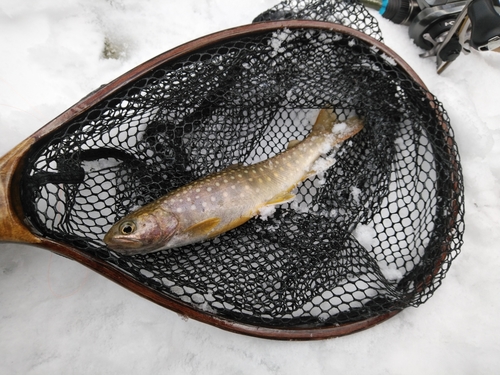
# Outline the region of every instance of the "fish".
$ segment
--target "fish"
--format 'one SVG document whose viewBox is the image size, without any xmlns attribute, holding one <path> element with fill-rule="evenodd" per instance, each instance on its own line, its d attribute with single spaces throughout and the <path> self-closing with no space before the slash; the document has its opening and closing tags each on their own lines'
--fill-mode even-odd
<svg viewBox="0 0 500 375">
<path fill-rule="evenodd" d="M 295 198 L 293 191 L 301 182 L 317 174 L 320 170 L 315 170 L 316 162 L 335 146 L 356 134 L 364 128 L 363 121 L 356 116 L 349 117 L 345 122 L 339 122 L 334 110 L 329 108 L 322 108 L 308 136 L 301 141 L 290 141 L 287 150 L 265 160 L 249 165 L 236 164 L 220 171 L 201 178 L 174 190 L 129 214 L 112 225 L 103 240 L 108 248 L 124 255 L 144 254 L 183 246 L 212 239 L 246 222 L 267 208 L 290 202 Z"/>
</svg>

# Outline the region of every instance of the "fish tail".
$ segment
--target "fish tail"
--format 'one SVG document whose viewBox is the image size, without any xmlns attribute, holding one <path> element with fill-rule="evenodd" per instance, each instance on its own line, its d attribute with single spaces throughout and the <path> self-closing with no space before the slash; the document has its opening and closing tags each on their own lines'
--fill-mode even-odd
<svg viewBox="0 0 500 375">
<path fill-rule="evenodd" d="M 325 108 L 320 111 L 318 115 L 315 123 L 312 128 L 311 135 L 316 134 L 320 134 L 331 133 L 334 125 L 337 123 L 337 116 L 334 110 L 329 108 Z"/>
<path fill-rule="evenodd" d="M 341 123 L 338 122 L 338 118 L 333 109 L 325 108 L 320 111 L 310 134 L 313 135 L 321 135 L 334 134 L 335 136 L 334 143 L 339 143 L 353 136 L 363 129 L 364 125 L 362 120 L 356 116 L 348 118 L 345 122 Z"/>
</svg>

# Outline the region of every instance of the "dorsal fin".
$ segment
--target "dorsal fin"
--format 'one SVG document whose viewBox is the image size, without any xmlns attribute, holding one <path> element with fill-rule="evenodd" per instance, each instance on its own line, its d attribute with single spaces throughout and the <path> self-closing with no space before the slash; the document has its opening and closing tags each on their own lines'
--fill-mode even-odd
<svg viewBox="0 0 500 375">
<path fill-rule="evenodd" d="M 240 168 L 244 165 L 243 164 L 237 163 L 236 164 L 232 164 L 230 165 L 226 168 L 225 169 L 226 171 Z"/>
<path fill-rule="evenodd" d="M 288 150 L 296 146 L 300 143 L 302 142 L 299 140 L 294 140 L 296 139 L 292 140 L 288 143 L 287 148 Z"/>
</svg>

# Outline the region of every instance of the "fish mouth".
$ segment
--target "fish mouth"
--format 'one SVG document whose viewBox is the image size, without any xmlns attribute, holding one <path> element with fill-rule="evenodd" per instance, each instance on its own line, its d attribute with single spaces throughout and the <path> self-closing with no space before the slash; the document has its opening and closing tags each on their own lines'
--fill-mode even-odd
<svg viewBox="0 0 500 375">
<path fill-rule="evenodd" d="M 143 243 L 140 239 L 135 239 L 135 238 L 107 235 L 106 235 L 103 240 L 107 247 L 112 250 L 128 256 L 148 253 L 154 251 L 159 250 L 159 246 L 155 244 L 148 245 Z"/>
<path fill-rule="evenodd" d="M 113 250 L 124 250 L 122 251 L 138 249 L 143 246 L 142 242 L 140 240 L 128 237 L 114 236 L 107 234 L 103 240 L 107 247 Z"/>
</svg>

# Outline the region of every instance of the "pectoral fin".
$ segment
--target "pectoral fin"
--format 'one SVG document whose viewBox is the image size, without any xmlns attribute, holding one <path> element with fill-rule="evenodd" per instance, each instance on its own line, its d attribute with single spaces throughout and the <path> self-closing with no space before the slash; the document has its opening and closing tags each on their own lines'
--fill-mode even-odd
<svg viewBox="0 0 500 375">
<path fill-rule="evenodd" d="M 193 225 L 188 228 L 184 231 L 184 233 L 188 233 L 194 236 L 206 235 L 208 234 L 220 223 L 221 219 L 216 217 L 213 217 L 200 222 Z"/>
</svg>

